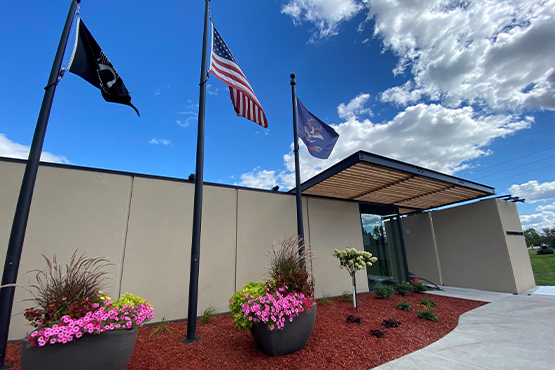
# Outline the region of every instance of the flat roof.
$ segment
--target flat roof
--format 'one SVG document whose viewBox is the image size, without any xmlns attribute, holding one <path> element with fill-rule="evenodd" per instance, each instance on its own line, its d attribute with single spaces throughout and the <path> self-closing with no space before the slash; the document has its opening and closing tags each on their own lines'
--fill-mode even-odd
<svg viewBox="0 0 555 370">
<path fill-rule="evenodd" d="M 416 211 L 430 209 L 493 195 L 496 193 L 494 188 L 406 163 L 363 151 L 359 151 L 303 183 L 301 185 L 302 194 L 321 196 L 332 198 L 393 205 L 399 208 L 399 213 L 404 214 Z M 294 188 L 288 192 L 295 192 Z"/>
</svg>

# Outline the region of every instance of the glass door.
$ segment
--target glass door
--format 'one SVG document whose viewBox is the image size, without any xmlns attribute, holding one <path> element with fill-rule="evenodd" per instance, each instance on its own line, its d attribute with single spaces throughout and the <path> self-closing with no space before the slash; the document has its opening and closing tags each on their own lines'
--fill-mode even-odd
<svg viewBox="0 0 555 370">
<path fill-rule="evenodd" d="M 361 207 L 361 215 L 364 249 L 369 252 L 379 260 L 367 269 L 368 284 L 370 291 L 382 285 L 393 285 L 403 281 L 408 281 L 405 260 L 398 219 L 397 215 L 385 217 L 375 213 L 368 213 L 379 211 L 375 209 L 369 210 Z"/>
</svg>

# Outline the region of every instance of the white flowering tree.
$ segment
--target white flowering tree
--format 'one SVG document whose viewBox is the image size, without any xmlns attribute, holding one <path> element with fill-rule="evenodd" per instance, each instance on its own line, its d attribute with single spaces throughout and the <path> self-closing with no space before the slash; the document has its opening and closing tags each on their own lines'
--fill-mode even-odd
<svg viewBox="0 0 555 370">
<path fill-rule="evenodd" d="M 345 268 L 349 273 L 352 278 L 353 290 L 353 299 L 355 310 L 358 312 L 356 297 L 356 276 L 355 278 L 356 271 L 360 270 L 365 269 L 366 266 L 370 266 L 377 261 L 377 257 L 372 257 L 371 253 L 364 251 L 359 251 L 354 248 L 346 248 L 343 252 L 335 248 L 333 255 L 339 259 L 340 263 L 340 269 Z"/>
</svg>

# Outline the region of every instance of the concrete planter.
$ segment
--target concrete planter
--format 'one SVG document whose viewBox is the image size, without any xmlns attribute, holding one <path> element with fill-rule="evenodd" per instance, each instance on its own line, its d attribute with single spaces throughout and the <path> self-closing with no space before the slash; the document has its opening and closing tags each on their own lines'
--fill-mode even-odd
<svg viewBox="0 0 555 370">
<path fill-rule="evenodd" d="M 273 357 L 286 355 L 302 349 L 308 341 L 313 329 L 316 317 L 317 306 L 315 302 L 310 312 L 305 312 L 294 318 L 292 322 L 286 321 L 283 330 L 275 330 L 271 331 L 267 329 L 265 324 L 261 323 L 255 323 L 250 330 L 255 341 L 260 350 L 268 355 Z"/>
<path fill-rule="evenodd" d="M 108 331 L 98 335 L 85 336 L 65 344 L 57 343 L 52 345 L 48 344 L 42 347 L 33 347 L 27 348 L 27 342 L 23 341 L 21 345 L 21 370 L 96 370 L 100 369 L 107 370 L 125 370 L 133 351 L 137 335 L 137 329 L 129 330 Z"/>
</svg>

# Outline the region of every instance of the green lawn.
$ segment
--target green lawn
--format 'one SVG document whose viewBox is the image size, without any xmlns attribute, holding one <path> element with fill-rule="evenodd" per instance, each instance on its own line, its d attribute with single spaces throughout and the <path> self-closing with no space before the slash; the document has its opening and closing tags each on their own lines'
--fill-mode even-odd
<svg viewBox="0 0 555 370">
<path fill-rule="evenodd" d="M 529 254 L 536 283 L 537 286 L 550 285 L 552 286 L 555 285 L 555 254 L 543 255 L 536 255 L 536 251 L 529 250 Z"/>
</svg>

